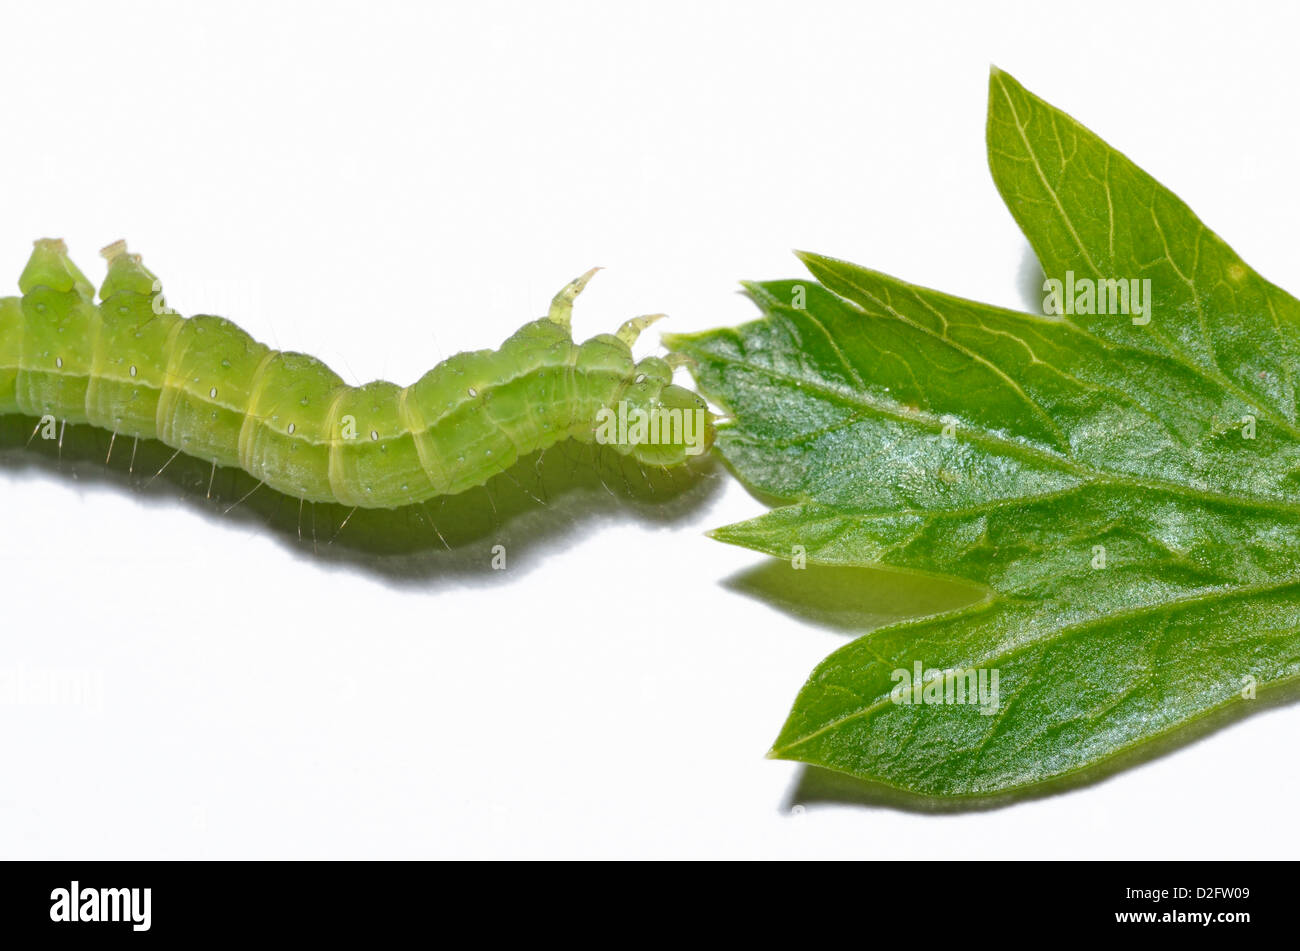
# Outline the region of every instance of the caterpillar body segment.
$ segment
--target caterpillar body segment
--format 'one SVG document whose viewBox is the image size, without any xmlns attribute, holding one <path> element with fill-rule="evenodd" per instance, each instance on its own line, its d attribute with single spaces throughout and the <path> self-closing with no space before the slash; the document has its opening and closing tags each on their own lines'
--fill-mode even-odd
<svg viewBox="0 0 1300 951">
<path fill-rule="evenodd" d="M 19 280 L 21 297 L 0 298 L 0 414 L 16 413 L 102 427 L 118 436 L 153 439 L 215 465 L 239 467 L 275 490 L 300 499 L 366 508 L 395 508 L 480 486 L 521 458 L 565 439 L 603 442 L 647 465 L 676 466 L 709 447 L 714 425 L 702 398 L 671 382 L 672 367 L 658 356 L 634 361 L 629 347 L 653 318 L 633 318 L 615 332 L 574 343 L 569 324 L 573 302 L 595 271 L 582 275 L 557 294 L 548 316 L 525 324 L 498 349 L 457 353 L 405 388 L 382 380 L 352 387 L 315 357 L 270 349 L 224 318 L 204 315 L 185 319 L 160 305 L 158 279 L 120 242 L 105 249 L 109 269 L 96 302 L 93 286 L 69 259 L 62 241 L 42 239 Z M 650 420 L 649 426 L 626 426 L 627 419 Z"/>
</svg>

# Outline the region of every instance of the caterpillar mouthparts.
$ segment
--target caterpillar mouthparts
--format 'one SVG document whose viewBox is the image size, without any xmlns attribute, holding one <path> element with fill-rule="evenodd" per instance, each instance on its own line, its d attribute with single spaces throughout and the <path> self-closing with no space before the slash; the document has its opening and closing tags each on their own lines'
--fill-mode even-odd
<svg viewBox="0 0 1300 951">
<path fill-rule="evenodd" d="M 567 438 L 604 444 L 647 465 L 676 466 L 709 449 L 716 421 L 699 395 L 672 383 L 673 355 L 632 360 L 631 347 L 641 332 L 662 315 L 635 316 L 614 332 L 575 344 L 570 327 L 573 303 L 597 269 L 574 279 L 555 296 L 546 317 L 526 323 L 497 349 L 454 354 L 405 389 L 383 380 L 352 387 L 314 356 L 270 349 L 225 318 L 206 315 L 184 318 L 165 307 L 160 282 L 120 240 L 102 249 L 109 270 L 98 292 L 71 260 L 62 239 L 40 239 L 18 282 L 22 296 L 0 298 L 0 415 L 17 413 L 89 424 L 123 436 L 159 440 L 183 454 L 242 469 L 276 491 L 305 500 L 368 508 L 396 508 L 481 485 L 519 459 Z"/>
</svg>

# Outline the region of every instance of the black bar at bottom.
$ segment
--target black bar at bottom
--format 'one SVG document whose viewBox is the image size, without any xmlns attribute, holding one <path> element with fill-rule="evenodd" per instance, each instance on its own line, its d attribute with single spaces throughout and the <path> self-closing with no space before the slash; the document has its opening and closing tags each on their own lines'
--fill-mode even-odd
<svg viewBox="0 0 1300 951">
<path fill-rule="evenodd" d="M 919 940 L 922 932 L 953 946 L 979 946 L 992 935 L 1165 935 L 1180 941 L 1194 933 L 1229 942 L 1287 927 L 1293 910 L 1294 866 L 1287 863 L 890 862 L 714 868 L 708 863 L 663 863 L 672 869 L 623 864 L 611 870 L 574 862 L 541 872 L 530 863 L 313 862 L 168 862 L 10 862 L 0 864 L 0 944 L 18 948 L 14 941 L 68 938 L 134 943 L 181 938 L 270 937 L 376 940 L 456 935 L 455 925 L 472 926 L 480 937 L 519 927 L 535 938 L 602 934 L 608 943 L 662 932 L 667 939 L 735 925 L 765 927 L 774 919 L 814 934 L 828 930 L 854 932 L 864 943 Z"/>
</svg>

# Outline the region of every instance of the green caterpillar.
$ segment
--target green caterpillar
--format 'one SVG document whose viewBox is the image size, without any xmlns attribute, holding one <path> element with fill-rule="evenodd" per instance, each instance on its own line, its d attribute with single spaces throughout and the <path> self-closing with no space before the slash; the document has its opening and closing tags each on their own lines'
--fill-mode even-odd
<svg viewBox="0 0 1300 951">
<path fill-rule="evenodd" d="M 41 239 L 18 282 L 23 296 L 0 298 L 0 414 L 19 414 L 93 425 L 138 440 L 157 439 L 177 451 L 220 466 L 238 467 L 272 489 L 302 500 L 371 509 L 395 509 L 480 486 L 521 458 L 567 438 L 604 444 L 645 465 L 674 467 L 705 451 L 713 439 L 713 419 L 701 397 L 671 382 L 673 361 L 651 356 L 634 363 L 630 346 L 655 317 L 632 318 L 617 331 L 575 344 L 569 327 L 573 302 L 595 271 L 582 275 L 556 294 L 547 317 L 527 323 L 498 349 L 456 354 L 404 389 L 384 380 L 352 387 L 315 357 L 268 348 L 223 317 L 181 317 L 159 306 L 161 284 L 120 241 L 104 249 L 109 268 L 95 305 L 93 287 L 70 259 L 62 240 Z"/>
</svg>

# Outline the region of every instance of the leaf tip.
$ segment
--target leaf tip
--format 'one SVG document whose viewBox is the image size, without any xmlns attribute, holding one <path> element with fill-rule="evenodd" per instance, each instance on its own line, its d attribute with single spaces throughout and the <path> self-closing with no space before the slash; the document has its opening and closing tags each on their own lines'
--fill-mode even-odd
<svg viewBox="0 0 1300 951">
<path fill-rule="evenodd" d="M 793 252 L 798 259 L 814 276 L 820 280 L 820 275 L 819 268 L 824 268 L 830 260 L 824 255 L 809 251 L 797 250 Z"/>
<path fill-rule="evenodd" d="M 705 535 L 713 540 L 726 544 L 749 548 L 762 554 L 768 553 L 747 542 L 743 533 L 735 530 L 746 523 L 741 522 L 722 526 L 708 530 Z"/>
<path fill-rule="evenodd" d="M 1018 80 L 1008 72 L 1002 69 L 995 64 L 990 64 L 989 82 L 990 96 L 1000 87 L 1004 87 L 1013 91 L 1023 89 Z"/>
<path fill-rule="evenodd" d="M 784 729 L 781 736 L 777 737 L 767 752 L 764 754 L 766 759 L 782 761 L 797 760 L 797 758 L 790 755 L 791 744 L 782 742 L 785 737 Z"/>
<path fill-rule="evenodd" d="M 795 747 L 799 744 L 797 739 L 793 742 L 783 742 L 785 735 L 783 730 L 782 736 L 778 737 L 771 747 L 764 755 L 765 759 L 774 761 L 797 762 L 809 763 L 811 761 L 795 753 Z"/>
<path fill-rule="evenodd" d="M 990 83 L 1007 82 L 1015 83 L 1016 82 L 1013 76 L 995 64 L 991 63 L 989 73 Z"/>
<path fill-rule="evenodd" d="M 800 250 L 794 250 L 796 257 L 812 271 L 819 267 L 833 267 L 847 265 L 851 267 L 857 267 L 856 265 L 852 265 L 840 258 L 816 252 Z"/>
</svg>

